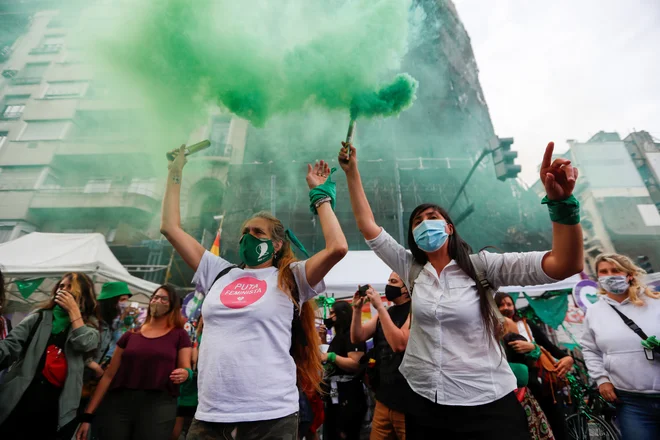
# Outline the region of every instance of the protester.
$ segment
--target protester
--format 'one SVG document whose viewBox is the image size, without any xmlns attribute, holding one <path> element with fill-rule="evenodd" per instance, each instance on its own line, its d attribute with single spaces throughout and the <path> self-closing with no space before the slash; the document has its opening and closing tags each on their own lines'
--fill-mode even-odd
<svg viewBox="0 0 660 440">
<path fill-rule="evenodd" d="M 393 334 L 401 332 L 401 328 L 407 320 L 410 313 L 410 297 L 407 289 L 400 277 L 394 271 L 390 276 L 384 292 L 387 299 L 395 304 L 386 309 L 379 293 L 372 288 L 368 289 L 364 297 L 358 291 L 353 298 L 353 305 L 354 309 L 351 326 L 351 343 L 356 344 L 361 343 L 373 337 L 376 375 L 375 393 L 376 403 L 372 424 L 370 440 L 405 439 L 405 401 L 409 388 L 399 369 L 403 356 L 405 345 L 396 347 L 397 340 Z M 361 310 L 367 298 L 378 314 L 363 325 L 361 318 Z"/>
<path fill-rule="evenodd" d="M 80 273 L 67 273 L 53 288 L 50 299 L 39 306 L 37 311 L 25 318 L 0 344 L 0 369 L 10 366 L 0 390 L 0 432 L 3 438 L 53 439 L 58 437 L 58 430 L 66 430 L 66 425 L 74 421 L 81 396 L 85 354 L 97 348 L 99 340 L 98 323 L 96 316 L 96 298 L 93 283 L 87 275 Z"/>
<path fill-rule="evenodd" d="M 6 301 L 6 292 L 4 276 L 1 269 L 0 272 L 0 340 L 4 340 L 12 329 L 12 324 L 10 320 L 4 316 Z M 1 374 L 0 378 L 2 378 Z"/>
<path fill-rule="evenodd" d="M 523 338 L 509 342 L 509 346 L 518 353 L 525 354 L 536 353 L 535 360 L 539 359 L 541 352 L 537 347 L 543 347 L 552 357 L 557 376 L 562 379 L 573 367 L 574 362 L 571 356 L 551 342 L 543 330 L 538 326 L 519 316 L 513 300 L 507 293 L 498 292 L 495 297 L 495 301 L 502 315 L 513 320 L 516 326 L 517 333 Z M 529 383 L 528 387 L 540 405 L 548 419 L 557 440 L 564 440 L 568 438 L 565 413 L 563 407 L 561 389 L 557 384 L 550 383 L 554 375 L 544 374 L 542 366 L 538 362 L 529 367 Z"/>
<path fill-rule="evenodd" d="M 198 368 L 199 348 L 202 341 L 203 328 L 204 324 L 203 317 L 200 316 L 197 326 L 193 335 L 191 362 L 193 374 L 193 379 L 184 383 L 180 387 L 180 392 L 177 404 L 177 414 L 175 426 L 172 436 L 172 440 L 177 440 L 181 437 L 185 438 L 194 417 L 198 403 Z"/>
<path fill-rule="evenodd" d="M 100 294 L 97 299 L 100 318 L 100 345 L 94 356 L 89 358 L 86 365 L 88 369 L 92 370 L 99 379 L 102 376 L 109 363 L 117 343 L 123 332 L 121 330 L 123 324 L 120 320 L 122 313 L 126 308 L 129 299 L 132 295 L 128 286 L 125 282 L 107 282 L 103 284 Z"/>
<path fill-rule="evenodd" d="M 516 378 L 517 383 L 516 396 L 520 402 L 525 412 L 527 419 L 529 433 L 531 440 L 554 440 L 555 436 L 544 412 L 528 387 L 529 381 L 536 379 L 530 372 L 531 367 L 535 364 L 536 358 L 535 354 L 529 353 L 521 353 L 515 350 L 512 342 L 526 340 L 523 336 L 518 333 L 517 323 L 505 316 L 505 333 L 502 340 L 507 360 Z"/>
<path fill-rule="evenodd" d="M 591 377 L 595 380 L 604 399 L 616 404 L 618 421 L 624 440 L 648 440 L 660 438 L 660 345 L 657 338 L 660 334 L 660 294 L 642 283 L 641 277 L 645 272 L 625 256 L 617 254 L 604 254 L 597 257 L 595 267 L 599 285 L 600 300 L 587 309 L 584 333 L 581 342 L 584 358 Z"/>
<path fill-rule="evenodd" d="M 192 440 L 226 436 L 237 428 L 237 439 L 295 438 L 298 433 L 299 390 L 320 389 L 321 354 L 316 343 L 314 304 L 310 299 L 325 289 L 323 277 L 347 252 L 347 243 L 334 212 L 335 189 L 328 166 L 324 161 L 308 167 L 306 180 L 310 190 L 310 209 L 317 214 L 326 244 L 325 248 L 305 261 L 297 261 L 291 247 L 292 236 L 278 219 L 267 213 L 259 213 L 249 218 L 242 226 L 239 253 L 244 267 L 236 268 L 227 261 L 208 252 L 180 227 L 179 205 L 182 174 L 185 161 L 183 146 L 170 166 L 163 206 L 161 230 L 186 263 L 196 272 L 194 279 L 207 293 L 202 309 L 205 321 L 204 343 L 201 347 L 199 359 L 199 401 L 197 410 L 187 438 Z"/>
<path fill-rule="evenodd" d="M 361 377 L 355 374 L 360 370 L 359 362 L 366 351 L 366 343 L 360 342 L 355 344 L 351 343 L 351 323 L 353 319 L 353 309 L 347 302 L 339 301 L 333 305 L 330 315 L 330 320 L 326 326 L 330 325 L 334 335 L 327 352 L 322 354 L 322 358 L 326 365 L 325 381 L 326 385 L 325 404 L 325 415 L 323 435 L 323 440 L 359 440 L 361 426 L 367 410 L 366 397 Z"/>
<path fill-rule="evenodd" d="M 177 399 L 180 384 L 192 379 L 190 338 L 184 329 L 180 309 L 181 305 L 173 286 L 161 285 L 151 296 L 146 321 L 140 328 L 126 332 L 119 340 L 109 366 L 99 383 L 82 417 L 83 422 L 77 432 L 77 440 L 86 440 L 95 412 L 103 400 L 98 419 L 98 435 L 100 440 L 127 440 L 137 438 L 146 438 L 156 440 L 169 440 L 175 424 Z"/>
<path fill-rule="evenodd" d="M 515 396 L 516 380 L 507 363 L 503 361 L 499 345 L 502 329 L 488 289 L 478 279 L 486 281 L 494 288 L 500 285 L 534 285 L 554 282 L 579 272 L 583 266 L 582 236 L 579 220 L 579 204 L 572 194 L 578 171 L 565 159 L 557 159 L 551 164 L 553 143 L 546 149 L 540 175 L 548 196 L 543 202 L 548 204 L 553 225 L 553 251 L 512 254 L 480 253 L 472 259 L 470 246 L 461 239 L 454 224 L 446 211 L 437 205 L 423 204 L 413 210 L 408 229 L 409 251 L 399 244 L 376 223 L 361 182 L 356 151 L 349 143 L 340 150 L 339 161 L 346 174 L 352 207 L 359 228 L 371 248 L 394 271 L 399 274 L 412 292 L 412 328 L 409 319 L 398 336 L 399 344 L 409 338 L 400 370 L 413 390 L 406 414 L 406 436 L 409 440 L 434 438 L 529 439 L 525 414 Z"/>
</svg>

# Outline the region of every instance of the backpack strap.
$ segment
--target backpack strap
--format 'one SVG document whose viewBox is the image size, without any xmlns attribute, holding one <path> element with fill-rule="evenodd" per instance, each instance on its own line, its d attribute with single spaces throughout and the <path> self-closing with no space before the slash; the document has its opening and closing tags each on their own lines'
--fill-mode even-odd
<svg viewBox="0 0 660 440">
<path fill-rule="evenodd" d="M 638 335 L 641 339 L 645 341 L 648 337 L 644 331 L 632 320 L 624 314 L 611 304 L 608 304 L 621 318 L 628 327 Z"/>
<path fill-rule="evenodd" d="M 220 271 L 209 288 L 207 292 L 211 290 L 212 286 L 221 278 L 227 274 L 232 270 L 237 268 L 239 267 L 235 265 L 231 265 Z"/>
<path fill-rule="evenodd" d="M 24 358 L 29 347 L 36 333 L 37 329 L 38 329 L 43 318 L 44 310 L 42 309 L 37 312 L 38 316 L 36 321 L 30 330 L 30 332 L 23 347 L 21 358 Z"/>
<path fill-rule="evenodd" d="M 408 279 L 408 285 L 407 285 L 409 293 L 411 297 L 413 292 L 415 283 L 420 274 L 423 269 L 422 265 L 413 260 L 412 266 L 411 266 Z"/>
<path fill-rule="evenodd" d="M 493 286 L 487 278 L 487 269 L 485 263 L 479 254 L 471 254 L 470 259 L 473 265 L 477 277 L 477 281 L 487 293 L 487 298 L 489 305 L 493 311 L 499 322 L 503 326 L 505 321 L 504 317 L 499 310 L 495 302 L 494 297 L 496 292 Z"/>
</svg>

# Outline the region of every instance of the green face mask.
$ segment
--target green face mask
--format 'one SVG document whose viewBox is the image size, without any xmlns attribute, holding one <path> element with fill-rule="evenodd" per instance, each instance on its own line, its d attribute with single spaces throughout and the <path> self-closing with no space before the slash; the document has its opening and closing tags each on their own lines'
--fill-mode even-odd
<svg viewBox="0 0 660 440">
<path fill-rule="evenodd" d="M 239 255 L 243 263 L 245 263 L 247 267 L 255 267 L 260 265 L 271 259 L 274 253 L 274 249 L 272 241 L 268 239 L 263 240 L 255 237 L 250 234 L 244 234 L 240 241 Z"/>
</svg>

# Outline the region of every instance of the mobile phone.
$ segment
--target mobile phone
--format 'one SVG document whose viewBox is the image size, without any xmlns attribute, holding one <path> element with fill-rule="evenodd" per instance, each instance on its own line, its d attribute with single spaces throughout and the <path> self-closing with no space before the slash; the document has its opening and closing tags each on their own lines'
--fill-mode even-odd
<svg viewBox="0 0 660 440">
<path fill-rule="evenodd" d="M 131 302 L 130 307 L 135 309 L 139 308 L 139 303 L 137 302 Z"/>
<path fill-rule="evenodd" d="M 362 286 L 359 286 L 358 292 L 359 296 L 364 297 L 367 295 L 367 291 L 369 290 L 370 286 L 371 285 L 366 285 Z"/>
</svg>

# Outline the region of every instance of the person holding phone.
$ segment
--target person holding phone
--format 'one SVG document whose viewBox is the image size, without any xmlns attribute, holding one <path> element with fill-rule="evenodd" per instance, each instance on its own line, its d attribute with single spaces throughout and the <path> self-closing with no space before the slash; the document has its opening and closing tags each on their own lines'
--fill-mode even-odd
<svg viewBox="0 0 660 440">
<path fill-rule="evenodd" d="M 377 376 L 376 384 L 371 384 L 375 390 L 376 404 L 373 417 L 370 440 L 385 440 L 392 439 L 405 440 L 405 403 L 409 388 L 399 369 L 407 342 L 394 337 L 395 333 L 400 333 L 409 316 L 411 303 L 408 289 L 398 275 L 392 271 L 385 289 L 385 295 L 388 301 L 394 302 L 393 306 L 386 308 L 379 293 L 369 286 L 364 295 L 357 291 L 353 299 L 353 314 L 350 333 L 352 344 L 362 343 L 373 337 Z M 367 299 L 377 311 L 377 315 L 362 325 L 361 310 Z"/>
<path fill-rule="evenodd" d="M 24 319 L 0 344 L 0 369 L 9 367 L 4 383 L 0 387 L 0 432 L 4 438 L 49 439 L 58 439 L 61 432 L 68 432 L 67 424 L 74 423 L 81 396 L 86 353 L 96 349 L 99 342 L 98 322 L 96 314 L 96 297 L 92 280 L 84 273 L 68 273 L 53 287 L 50 299 L 38 306 L 37 310 Z"/>
<path fill-rule="evenodd" d="M 579 223 L 579 203 L 572 195 L 578 173 L 565 158 L 552 160 L 554 144 L 548 143 L 539 175 L 548 195 L 542 202 L 548 205 L 553 231 L 552 251 L 496 254 L 485 252 L 472 254 L 471 247 L 459 236 L 457 227 L 445 209 L 433 203 L 422 203 L 412 211 L 408 227 L 408 250 L 377 224 L 364 191 L 358 167 L 358 154 L 352 145 L 344 144 L 337 158 L 346 174 L 351 203 L 358 227 L 372 250 L 394 271 L 400 275 L 412 292 L 412 314 L 396 336 L 394 346 L 408 341 L 400 370 L 413 391 L 406 410 L 406 437 L 410 440 L 436 438 L 452 438 L 527 440 L 529 436 L 526 417 L 515 395 L 516 379 L 503 357 L 499 344 L 503 329 L 492 296 L 492 289 L 502 285 L 534 285 L 551 283 L 580 272 L 583 266 L 582 232 Z"/>
<path fill-rule="evenodd" d="M 325 364 L 325 413 L 323 440 L 359 440 L 361 427 L 367 410 L 367 404 L 362 379 L 357 374 L 360 369 L 360 360 L 366 351 L 366 346 L 365 342 L 351 343 L 350 331 L 353 314 L 352 306 L 344 301 L 337 301 L 331 308 L 329 324 L 333 331 L 334 337 L 329 345 L 328 352 L 322 354 L 322 359 Z"/>
</svg>

